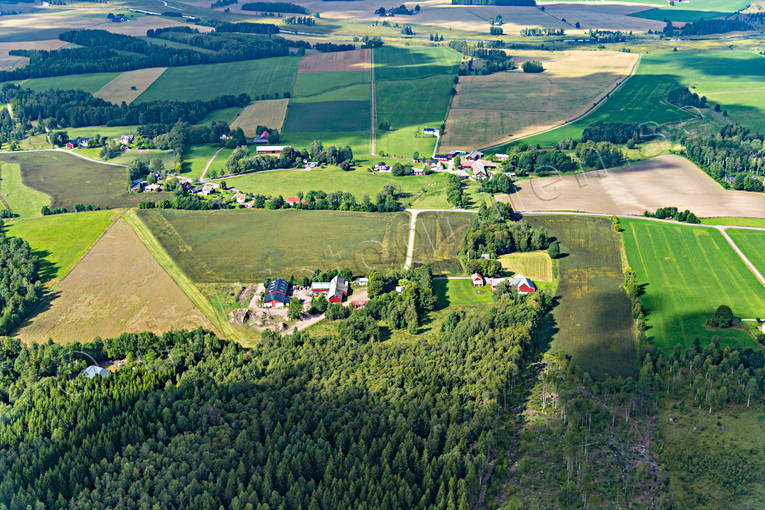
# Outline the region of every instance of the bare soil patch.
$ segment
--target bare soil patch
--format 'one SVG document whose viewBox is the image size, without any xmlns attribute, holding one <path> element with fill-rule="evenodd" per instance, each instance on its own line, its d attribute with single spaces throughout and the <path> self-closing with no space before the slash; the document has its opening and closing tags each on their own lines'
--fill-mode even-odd
<svg viewBox="0 0 765 510">
<path fill-rule="evenodd" d="M 69 43 L 59 40 L 43 40 L 41 41 L 7 42 L 0 43 L 0 69 L 9 70 L 26 65 L 30 60 L 26 57 L 8 55 L 9 51 L 15 49 L 44 50 L 53 50 L 58 49 Z"/>
<path fill-rule="evenodd" d="M 124 72 L 108 83 L 95 93 L 95 96 L 118 105 L 124 101 L 129 104 L 148 88 L 167 68 L 165 67 L 152 68 L 142 69 Z"/>
<path fill-rule="evenodd" d="M 628 75 L 637 62 L 638 56 L 630 53 L 598 51 L 569 51 L 565 52 L 530 51 L 521 53 L 510 52 L 517 66 L 527 60 L 540 60 L 546 69 L 541 74 L 529 74 L 518 71 L 498 73 L 485 76 L 461 76 L 447 116 L 447 125 L 441 146 L 443 150 L 466 149 L 496 144 L 549 129 L 583 114 Z"/>
<path fill-rule="evenodd" d="M 371 69 L 371 49 L 358 49 L 349 51 L 310 54 L 302 57 L 298 69 L 298 73 L 311 73 L 332 72 L 355 71 L 362 71 Z"/>
<path fill-rule="evenodd" d="M 654 210 L 660 207 L 671 206 L 690 210 L 700 217 L 765 217 L 765 193 L 726 190 L 690 161 L 678 156 L 665 155 L 621 168 L 570 175 L 518 181 L 519 191 L 513 194 L 497 196 L 498 200 L 511 203 L 517 211 L 573 211 L 633 215 L 642 215 L 645 210 Z"/>
<path fill-rule="evenodd" d="M 230 126 L 233 128 L 241 127 L 247 137 L 252 137 L 256 136 L 256 128 L 260 125 L 275 129 L 281 130 L 284 122 L 287 110 L 289 99 L 276 99 L 274 100 L 265 100 L 253 102 L 242 110 Z"/>
<path fill-rule="evenodd" d="M 156 261 L 124 220 L 119 220 L 103 236 L 53 291 L 53 296 L 41 312 L 31 318 L 16 332 L 16 336 L 27 342 L 44 342 L 50 337 L 59 342 L 88 341 L 96 336 L 111 337 L 127 332 L 153 331 L 158 333 L 172 329 L 202 327 L 211 328 L 210 324 Z"/>
<path fill-rule="evenodd" d="M 560 4 L 545 4 L 545 12 L 558 19 L 566 19 L 569 29 L 574 29 L 575 24 L 579 21 L 581 29 L 597 29 L 647 32 L 649 30 L 661 30 L 665 23 L 661 21 L 651 20 L 628 15 L 655 7 L 636 4 L 594 4 L 570 3 L 562 3 Z"/>
</svg>

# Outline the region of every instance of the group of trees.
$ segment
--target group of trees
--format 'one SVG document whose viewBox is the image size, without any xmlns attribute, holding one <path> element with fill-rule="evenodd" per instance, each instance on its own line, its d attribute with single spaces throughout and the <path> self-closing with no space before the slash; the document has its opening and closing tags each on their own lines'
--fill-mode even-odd
<svg viewBox="0 0 765 510">
<path fill-rule="evenodd" d="M 598 121 L 588 125 L 583 131 L 582 137 L 582 141 L 604 142 L 610 142 L 616 144 L 624 144 L 632 141 L 635 143 L 649 139 L 655 135 L 656 131 L 656 125 L 652 124 Z"/>
<path fill-rule="evenodd" d="M 7 237 L 0 221 L 0 335 L 8 335 L 38 304 L 43 294 L 43 287 L 38 273 L 39 263 L 38 257 L 34 255 L 28 243 L 17 237 Z"/>
<path fill-rule="evenodd" d="M 521 67 L 524 73 L 540 73 L 544 71 L 544 66 L 540 61 L 536 60 L 531 60 L 523 63 Z"/>
<path fill-rule="evenodd" d="M 90 505 L 252 508 L 470 508 L 477 502 L 495 454 L 496 434 L 516 403 L 511 389 L 537 348 L 536 333 L 550 305 L 548 297 L 503 295 L 494 306 L 470 312 L 454 312 L 443 326 L 438 341 L 386 342 L 391 329 L 413 325 L 412 313 L 424 313 L 434 305 L 428 268 L 397 275 L 406 291 L 374 295 L 367 308 L 339 321 L 336 333 L 268 333 L 250 350 L 202 331 L 124 335 L 116 339 L 64 346 L 51 343 L 26 346 L 17 340 L 1 339 L 0 368 L 0 456 L 5 471 L 0 484 L 0 500 L 12 508 L 86 506 Z M 89 364 L 110 359 L 125 360 L 125 365 L 105 378 L 88 379 L 79 373 Z"/>
<path fill-rule="evenodd" d="M 246 3 L 241 6 L 242 10 L 247 11 L 266 12 L 283 13 L 310 14 L 310 11 L 304 7 L 293 3 L 285 2 L 273 2 L 269 1 L 267 2 L 264 1 L 260 2 L 252 2 Z"/>
<path fill-rule="evenodd" d="M 576 154 L 582 166 L 586 168 L 599 169 L 605 169 L 615 167 L 621 165 L 624 160 L 624 155 L 620 147 L 609 142 L 596 142 L 588 141 L 583 143 L 578 144 L 576 148 Z"/>
<path fill-rule="evenodd" d="M 92 204 L 85 204 L 77 203 L 71 211 L 64 207 L 54 208 L 53 210 L 46 205 L 42 206 L 41 210 L 41 214 L 44 216 L 69 213 L 72 212 L 76 213 L 101 210 L 100 206 Z"/>
<path fill-rule="evenodd" d="M 480 191 L 486 193 L 510 193 L 515 190 L 512 179 L 504 173 L 497 173 L 486 179 L 480 180 Z"/>
<path fill-rule="evenodd" d="M 263 36 L 216 31 L 200 33 L 198 29 L 185 26 L 154 29 L 146 31 L 148 37 L 176 42 L 215 52 L 216 60 L 220 62 L 257 59 L 289 55 L 291 46 L 303 46 L 278 36 L 268 35 Z"/>
<path fill-rule="evenodd" d="M 503 163 L 504 167 L 508 170 L 513 170 L 518 176 L 525 176 L 533 173 L 537 175 L 544 175 L 556 172 L 565 173 L 573 171 L 577 169 L 576 163 L 568 153 L 562 150 L 556 149 L 537 149 L 522 145 L 515 151 L 509 155 L 509 159 Z"/>
<path fill-rule="evenodd" d="M 706 108 L 707 104 L 707 100 L 705 96 L 699 96 L 698 94 L 691 91 L 686 87 L 679 87 L 671 90 L 668 94 L 667 101 L 672 104 L 682 107 L 687 107 Z"/>
<path fill-rule="evenodd" d="M 319 164 L 338 165 L 345 170 L 351 170 L 353 162 L 353 153 L 349 145 L 343 148 L 331 146 L 325 149 L 321 141 L 315 140 L 309 149 L 297 150 L 291 147 L 285 147 L 279 156 L 263 155 L 252 155 L 246 146 L 237 147 L 228 157 L 226 163 L 226 169 L 229 174 L 237 174 L 279 168 L 289 168 L 300 166 L 306 161 L 311 161 Z"/>
<path fill-rule="evenodd" d="M 590 29 L 588 34 L 589 42 L 593 43 L 602 44 L 624 42 L 630 37 L 632 37 L 632 32 L 626 33 L 620 31 L 598 30 Z"/>
<path fill-rule="evenodd" d="M 460 176 L 449 174 L 447 182 L 447 187 L 446 194 L 448 202 L 458 208 L 462 208 L 466 206 L 466 202 L 467 198 L 465 194 L 465 184 Z"/>
<path fill-rule="evenodd" d="M 700 223 L 699 218 L 692 212 L 688 210 L 683 211 L 679 211 L 677 207 L 663 207 L 658 209 L 654 212 L 647 211 L 643 212 L 646 217 L 652 217 L 660 219 L 672 219 L 676 221 L 698 224 Z"/>
<path fill-rule="evenodd" d="M 391 184 L 386 184 L 373 200 L 366 194 L 360 201 L 351 193 L 339 191 L 329 193 L 319 190 L 312 190 L 304 194 L 300 191 L 297 195 L 301 202 L 294 205 L 288 204 L 282 196 L 271 196 L 259 194 L 253 195 L 254 207 L 274 210 L 293 207 L 297 209 L 318 210 L 336 210 L 366 212 L 395 212 L 401 210 L 401 205 L 398 199 L 400 194 Z"/>
<path fill-rule="evenodd" d="M 406 329 L 411 334 L 416 334 L 422 319 L 427 313 L 435 309 L 437 299 L 433 289 L 432 280 L 432 272 L 430 266 L 426 265 L 405 272 L 391 271 L 385 273 L 373 272 L 369 274 L 368 293 L 370 300 L 366 305 L 362 314 L 376 321 L 384 320 L 388 327 L 394 329 Z M 395 291 L 397 286 L 404 289 L 399 292 Z"/>
<path fill-rule="evenodd" d="M 460 253 L 468 260 L 478 258 L 483 254 L 490 254 L 493 259 L 501 255 L 516 252 L 526 252 L 547 249 L 553 239 L 543 227 L 533 226 L 526 222 L 517 220 L 517 216 L 508 204 L 498 203 L 491 207 L 481 204 L 478 214 L 470 228 L 466 233 Z"/>
<path fill-rule="evenodd" d="M 752 25 L 736 17 L 729 19 L 701 19 L 691 23 L 687 23 L 681 28 L 674 27 L 671 21 L 668 20 L 663 30 L 664 35 L 670 36 L 674 35 L 693 36 L 723 33 L 738 31 L 750 31 L 755 29 Z"/>
<path fill-rule="evenodd" d="M 532 28 L 525 28 L 521 29 L 521 35 L 525 37 L 531 37 L 554 36 L 561 36 L 565 35 L 564 29 L 548 28 L 543 28 L 536 27 Z"/>
<path fill-rule="evenodd" d="M 756 177 L 765 174 L 765 151 L 763 147 L 764 135 L 734 124 L 728 124 L 722 128 L 716 136 L 692 136 L 684 137 L 680 140 L 684 147 L 684 154 L 725 187 L 732 187 L 726 177 L 735 175 L 733 187 L 737 189 L 752 191 L 763 191 L 762 181 Z"/>
</svg>

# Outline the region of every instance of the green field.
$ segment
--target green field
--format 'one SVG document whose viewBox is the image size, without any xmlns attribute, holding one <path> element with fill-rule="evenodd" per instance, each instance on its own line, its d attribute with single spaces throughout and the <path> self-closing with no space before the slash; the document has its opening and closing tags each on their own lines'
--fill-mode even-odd
<svg viewBox="0 0 765 510">
<path fill-rule="evenodd" d="M 765 228 L 765 218 L 744 218 L 722 217 L 716 217 L 714 218 L 701 218 L 701 223 L 709 225 L 725 225 L 749 227 L 754 227 Z"/>
<path fill-rule="evenodd" d="M 47 195 L 34 189 L 28 187 L 23 183 L 20 166 L 14 163 L 5 163 L 0 166 L 0 194 L 5 202 L 13 213 L 21 217 L 27 217 L 40 215 L 42 207 L 50 204 L 51 198 Z"/>
<path fill-rule="evenodd" d="M 150 199 L 165 198 L 165 194 L 130 194 L 127 189 L 127 177 L 125 168 L 91 162 L 64 152 L 51 151 L 23 153 L 3 153 L 1 158 L 4 162 L 20 164 L 23 181 L 28 187 L 52 197 L 51 208 L 63 207 L 72 210 L 76 204 L 90 204 L 105 208 L 131 207 Z"/>
<path fill-rule="evenodd" d="M 739 248 L 761 274 L 765 275 L 765 231 L 761 231 L 740 229 L 726 229 L 727 233 Z M 765 289 L 761 289 L 761 293 L 765 293 Z"/>
<path fill-rule="evenodd" d="M 462 244 L 466 232 L 477 215 L 460 212 L 447 213 L 425 212 L 417 215 L 413 259 L 414 265 L 425 264 L 431 264 L 434 274 L 462 275 L 464 271 L 457 256 Z"/>
<path fill-rule="evenodd" d="M 442 309 L 451 306 L 463 306 L 487 304 L 491 304 L 493 292 L 490 286 L 475 288 L 470 279 L 435 279 L 433 284 L 434 290 L 438 299 L 437 308 Z"/>
<path fill-rule="evenodd" d="M 647 322 L 649 326 L 646 337 L 666 352 L 671 352 L 676 343 L 687 348 L 696 337 L 707 343 L 715 334 L 725 346 L 743 342 L 748 346 L 755 345 L 750 336 L 740 330 L 708 330 L 704 324 L 718 306 L 724 304 L 730 306 L 737 317 L 746 318 L 762 316 L 765 309 L 765 289 L 741 260 L 718 231 L 711 228 L 684 226 L 639 220 L 624 220 L 624 245 L 630 265 L 636 272 L 640 283 L 646 287 L 641 299 L 648 314 Z"/>
<path fill-rule="evenodd" d="M 298 132 L 282 132 L 280 143 L 287 144 L 300 149 L 309 147 L 314 140 L 322 140 L 324 147 L 333 146 L 341 147 L 350 146 L 354 153 L 354 158 L 360 158 L 369 157 L 371 144 L 371 134 L 368 127 L 367 130 L 351 132 L 352 131 L 318 131 L 310 132 L 306 131 Z"/>
<path fill-rule="evenodd" d="M 558 302 L 553 314 L 557 331 L 551 346 L 551 352 L 562 352 L 571 356 L 575 362 L 594 377 L 603 377 L 607 374 L 614 376 L 634 376 L 637 371 L 637 353 L 630 301 L 622 286 L 623 279 L 621 253 L 621 241 L 606 218 L 586 217 L 530 216 L 524 219 L 533 224 L 543 226 L 560 241 L 562 257 L 558 261 L 559 281 L 556 294 Z"/>
<path fill-rule="evenodd" d="M 133 102 L 138 103 L 159 100 L 174 100 L 183 101 L 208 100 L 225 95 L 248 94 L 253 100 L 265 94 L 272 96 L 277 93 L 282 98 L 285 92 L 292 93 L 299 61 L 299 57 L 277 57 L 265 59 L 168 68 L 151 86 Z"/>
<path fill-rule="evenodd" d="M 630 79 L 592 114 L 570 125 L 524 139 L 518 143 L 552 145 L 569 136 L 576 138 L 581 137 L 581 131 L 592 122 L 608 120 L 626 122 L 666 123 L 689 119 L 690 115 L 665 102 L 669 91 L 680 86 L 692 86 L 695 92 L 706 96 L 711 104 L 719 103 L 731 118 L 748 127 L 762 131 L 765 127 L 765 91 L 762 87 L 762 82 L 765 77 L 765 57 L 753 52 L 738 50 L 719 51 L 690 51 L 650 53 L 642 57 L 635 76 Z"/>
<path fill-rule="evenodd" d="M 213 121 L 220 121 L 230 123 L 235 119 L 242 110 L 242 108 L 238 107 L 232 107 L 214 110 L 196 124 L 199 125 L 208 124 Z"/>
<path fill-rule="evenodd" d="M 350 131 L 355 132 L 368 130 L 370 126 L 370 101 L 336 101 L 301 103 L 290 101 L 288 107 L 283 129 L 286 133 L 294 132 Z"/>
<path fill-rule="evenodd" d="M 350 267 L 356 274 L 367 274 L 370 270 L 402 267 L 405 258 L 408 235 L 408 217 L 407 213 L 387 214 L 359 213 L 328 211 L 258 210 L 212 211 L 140 210 L 138 214 L 179 267 L 196 283 L 255 282 L 267 278 L 309 275 L 316 268 L 328 269 Z"/>
<path fill-rule="evenodd" d="M 63 278 L 85 254 L 110 224 L 114 215 L 114 211 L 97 211 L 88 213 L 65 214 L 30 219 L 16 220 L 7 224 L 5 228 L 8 236 L 21 238 L 28 242 L 40 260 L 40 273 L 43 280 L 48 281 Z"/>
<path fill-rule="evenodd" d="M 44 91 L 54 89 L 79 89 L 91 93 L 95 93 L 105 85 L 121 74 L 118 72 L 109 72 L 107 73 L 79 74 L 73 75 L 29 79 L 23 83 L 23 87 L 38 91 Z"/>
<path fill-rule="evenodd" d="M 445 198 L 447 179 L 446 174 L 432 174 L 425 176 L 415 176 L 395 177 L 388 173 L 382 174 L 369 172 L 363 167 L 346 173 L 337 167 L 326 167 L 324 168 L 315 168 L 309 171 L 291 170 L 260 172 L 237 177 L 226 177 L 226 184 L 247 192 L 270 195 L 295 196 L 299 192 L 307 192 L 311 190 L 321 190 L 327 192 L 341 191 L 352 193 L 360 202 L 366 194 L 372 198 L 381 191 L 385 184 L 394 184 L 405 195 L 401 200 L 408 206 L 419 206 L 427 199 L 431 207 L 434 203 L 442 208 L 450 207 Z"/>
<path fill-rule="evenodd" d="M 407 47 L 386 45 L 379 48 L 374 49 L 375 75 L 375 81 L 394 81 L 415 79 L 438 75 L 448 74 L 452 75 L 456 74 L 461 57 L 459 53 L 445 46 L 427 47 L 423 46 L 415 47 Z"/>
<path fill-rule="evenodd" d="M 344 101 L 369 101 L 371 95 L 370 72 L 366 71 L 350 71 L 344 72 L 298 73 L 293 92 L 292 102 L 318 102 L 343 100 Z"/>
<path fill-rule="evenodd" d="M 185 154 L 185 162 L 191 171 L 183 173 L 183 176 L 194 179 L 200 178 L 208 162 L 215 154 L 219 147 L 207 144 L 209 145 L 200 145 L 192 146 Z M 227 158 L 233 150 L 224 148 L 215 158 L 209 168 L 207 173 L 214 171 L 218 173 L 225 168 L 225 163 Z"/>
</svg>

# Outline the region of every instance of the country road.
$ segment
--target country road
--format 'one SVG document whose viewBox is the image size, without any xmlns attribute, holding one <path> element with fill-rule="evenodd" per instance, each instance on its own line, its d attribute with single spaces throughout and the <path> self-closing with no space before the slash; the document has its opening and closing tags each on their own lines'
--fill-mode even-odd
<svg viewBox="0 0 765 510">
<path fill-rule="evenodd" d="M 207 182 L 206 175 L 207 172 L 214 160 L 224 147 L 219 147 L 214 154 L 207 163 L 200 178 L 200 182 Z"/>
</svg>

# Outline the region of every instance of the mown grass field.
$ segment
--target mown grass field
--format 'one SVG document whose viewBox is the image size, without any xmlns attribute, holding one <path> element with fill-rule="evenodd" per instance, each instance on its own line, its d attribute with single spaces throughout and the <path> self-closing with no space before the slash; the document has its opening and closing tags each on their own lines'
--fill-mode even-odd
<svg viewBox="0 0 765 510">
<path fill-rule="evenodd" d="M 327 269 L 348 267 L 358 274 L 366 274 L 372 270 L 403 266 L 408 236 L 408 215 L 404 213 L 384 214 L 325 211 L 262 210 L 216 211 L 211 212 L 164 210 L 142 210 L 137 212 L 170 256 L 192 281 L 199 283 L 255 282 L 268 277 L 298 277 L 310 273 L 317 268 Z"/>
<path fill-rule="evenodd" d="M 157 333 L 180 328 L 211 327 L 207 320 L 156 261 L 125 221 L 119 219 L 56 287 L 42 311 L 28 318 L 15 334 L 25 342 L 42 342 L 52 338 L 59 342 L 89 341 L 96 336 L 113 337 L 125 332 L 153 331 Z"/>
<path fill-rule="evenodd" d="M 554 310 L 555 334 L 551 347 L 551 352 L 560 352 L 570 355 L 578 365 L 595 377 L 616 376 L 634 376 L 637 372 L 637 350 L 630 301 L 622 286 L 623 279 L 621 249 L 621 242 L 607 218 L 550 216 L 530 216 L 525 219 L 535 225 L 543 226 L 560 241 L 562 257 L 558 260 L 559 280 L 556 292 L 557 305 Z"/>
<path fill-rule="evenodd" d="M 643 56 L 635 75 L 590 115 L 570 125 L 542 134 L 523 139 L 520 143 L 552 145 L 569 136 L 576 138 L 581 136 L 581 131 L 592 122 L 605 120 L 642 123 L 660 123 L 675 122 L 692 118 L 689 114 L 665 102 L 669 91 L 680 86 L 692 87 L 695 92 L 706 96 L 712 105 L 719 103 L 723 109 L 728 111 L 729 117 L 750 128 L 765 131 L 765 91 L 762 87 L 762 81 L 765 77 L 765 57 L 750 51 L 725 49 L 714 51 L 687 51 L 650 53 Z M 708 112 L 702 112 L 705 116 L 709 116 Z"/>
<path fill-rule="evenodd" d="M 734 242 L 760 273 L 765 275 L 765 231 L 760 231 L 740 229 L 726 229 L 727 233 Z M 765 288 L 760 291 L 765 295 Z"/>
<path fill-rule="evenodd" d="M 436 295 L 438 299 L 437 308 L 442 309 L 453 306 L 491 305 L 493 292 L 490 286 L 474 288 L 470 279 L 436 279 L 433 284 Z"/>
<path fill-rule="evenodd" d="M 28 242 L 40 260 L 40 273 L 43 280 L 48 281 L 59 279 L 66 275 L 85 254 L 110 224 L 114 216 L 114 211 L 95 211 L 83 213 L 56 215 L 36 218 L 15 220 L 5 225 L 6 234 L 11 237 L 19 237 Z"/>
<path fill-rule="evenodd" d="M 536 251 L 534 252 L 519 252 L 503 255 L 499 258 L 504 270 L 513 273 L 520 273 L 536 282 L 553 282 L 553 262 L 546 251 Z"/>
<path fill-rule="evenodd" d="M 191 171 L 183 173 L 183 176 L 194 179 L 199 179 L 208 163 L 215 154 L 219 147 L 207 144 L 193 146 L 186 152 L 185 161 Z M 225 161 L 234 149 L 229 149 L 223 148 L 218 154 L 210 165 L 208 171 L 208 175 L 214 170 L 217 175 L 225 168 Z"/>
<path fill-rule="evenodd" d="M 465 273 L 458 258 L 458 253 L 461 248 L 465 234 L 477 215 L 461 212 L 424 212 L 417 215 L 413 261 L 413 265 L 430 264 L 435 274 L 460 275 Z"/>
<path fill-rule="evenodd" d="M 5 163 L 0 166 L 0 194 L 5 202 L 13 213 L 21 217 L 28 217 L 40 215 L 42 207 L 50 204 L 51 200 L 50 196 L 34 189 L 30 188 L 23 183 L 20 166 L 15 163 Z"/>
<path fill-rule="evenodd" d="M 450 48 L 443 46 L 431 47 L 421 46 L 417 47 L 385 45 L 379 48 L 374 49 L 375 81 L 394 81 L 415 79 L 444 74 L 456 74 L 457 67 L 461 59 L 460 54 Z"/>
<path fill-rule="evenodd" d="M 257 134 L 256 130 L 258 126 L 266 126 L 272 129 L 277 129 L 281 132 L 286 115 L 289 99 L 280 99 L 276 100 L 266 100 L 253 102 L 242 110 L 235 118 L 231 124 L 231 128 L 236 128 L 241 127 L 247 137 L 255 137 Z"/>
<path fill-rule="evenodd" d="M 677 343 L 687 348 L 696 337 L 706 343 L 717 335 L 723 345 L 742 343 L 748 346 L 755 345 L 750 336 L 740 330 L 710 330 L 705 327 L 705 322 L 719 305 L 725 304 L 731 307 L 735 315 L 742 318 L 760 317 L 765 309 L 765 289 L 741 260 L 719 232 L 710 228 L 685 226 L 638 220 L 624 220 L 624 245 L 630 265 L 636 272 L 640 284 L 645 286 L 641 300 L 648 314 L 647 322 L 650 328 L 646 333 L 650 341 L 666 352 L 671 352 Z"/>
<path fill-rule="evenodd" d="M 168 68 L 150 87 L 135 100 L 138 103 L 156 100 L 175 100 L 182 101 L 207 100 L 227 94 L 235 95 L 246 93 L 254 100 L 265 94 L 270 95 L 278 94 L 282 98 L 285 92 L 292 93 L 299 61 L 299 57 L 276 57 L 266 59 Z"/>
<path fill-rule="evenodd" d="M 23 87 L 38 91 L 44 91 L 54 89 L 76 89 L 83 90 L 90 93 L 95 93 L 118 76 L 121 74 L 117 72 L 111 72 L 107 73 L 102 73 L 82 74 L 30 79 L 24 82 Z"/>
<path fill-rule="evenodd" d="M 166 68 L 149 68 L 123 72 L 102 87 L 94 93 L 95 96 L 118 105 L 124 101 L 129 104 L 147 89 L 161 74 L 165 72 Z"/>
<path fill-rule="evenodd" d="M 725 217 L 716 217 L 714 218 L 701 218 L 701 223 L 709 225 L 729 225 L 733 226 L 756 227 L 765 228 L 765 218 L 747 218 Z"/>
<path fill-rule="evenodd" d="M 344 72 L 298 73 L 291 101 L 300 102 L 314 102 L 344 100 L 352 100 L 356 101 L 369 100 L 371 95 L 371 87 L 370 83 L 371 75 L 370 71 L 350 71 Z"/>
<path fill-rule="evenodd" d="M 28 187 L 48 195 L 52 198 L 50 208 L 64 207 L 72 210 L 76 204 L 91 204 L 102 207 L 116 208 L 137 206 L 140 202 L 157 198 L 165 194 L 130 194 L 127 189 L 127 176 L 125 168 L 96 163 L 62 152 L 7 153 L 2 155 L 2 161 L 20 164 L 23 181 Z"/>
<path fill-rule="evenodd" d="M 450 207 L 445 198 L 445 191 L 448 177 L 444 174 L 432 174 L 425 176 L 415 176 L 395 177 L 388 173 L 370 173 L 364 167 L 348 172 L 335 167 L 315 168 L 309 171 L 293 170 L 272 171 L 253 173 L 238 177 L 226 177 L 226 184 L 247 192 L 286 197 L 296 196 L 299 191 L 305 193 L 311 190 L 321 190 L 327 192 L 340 191 L 352 193 L 359 202 L 368 194 L 373 200 L 386 184 L 392 184 L 403 193 L 402 202 L 408 205 L 419 205 L 420 201 L 429 200 L 432 196 L 443 208 Z M 225 157 L 221 160 L 225 163 Z"/>
</svg>

